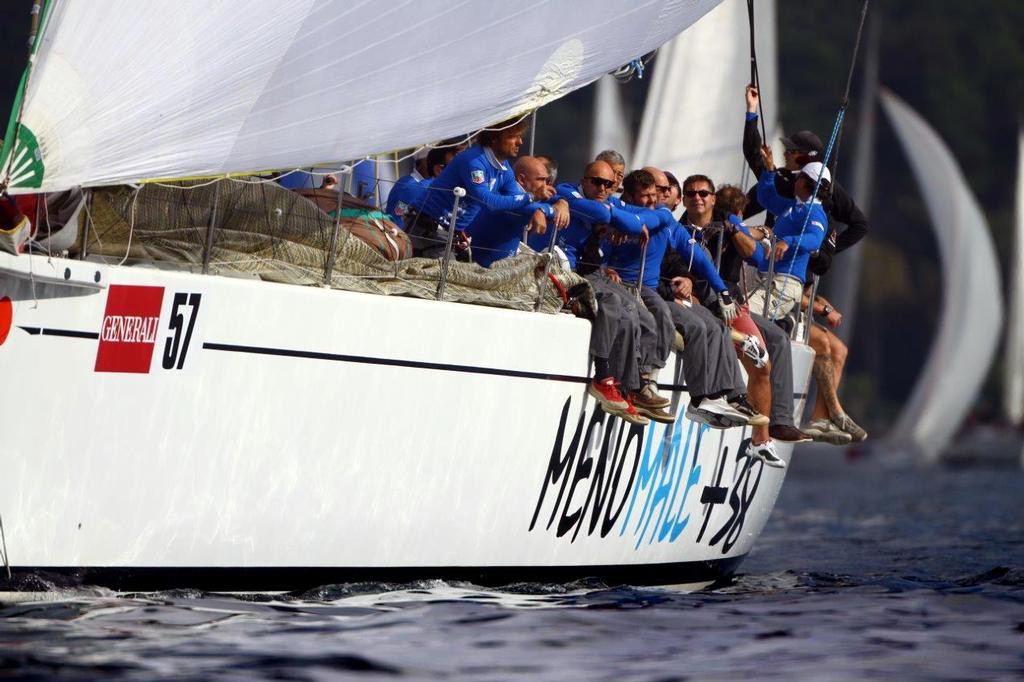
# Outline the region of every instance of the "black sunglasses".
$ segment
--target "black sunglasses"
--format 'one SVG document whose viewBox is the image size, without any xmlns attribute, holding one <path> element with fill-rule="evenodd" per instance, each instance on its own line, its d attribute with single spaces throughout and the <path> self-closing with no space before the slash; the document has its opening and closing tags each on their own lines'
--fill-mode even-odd
<svg viewBox="0 0 1024 682">
<path fill-rule="evenodd" d="M 671 190 L 671 186 L 667 185 L 663 186 L 660 186 L 656 185 L 656 189 L 660 192 L 668 192 Z"/>
<path fill-rule="evenodd" d="M 587 176 L 589 177 L 584 178 L 596 186 L 607 189 L 614 187 L 616 181 L 597 177 Z"/>
<path fill-rule="evenodd" d="M 706 198 L 714 193 L 713 192 L 705 189 L 700 190 L 688 190 L 684 192 L 684 195 L 689 198 L 692 198 L 698 196 L 702 198 Z"/>
</svg>

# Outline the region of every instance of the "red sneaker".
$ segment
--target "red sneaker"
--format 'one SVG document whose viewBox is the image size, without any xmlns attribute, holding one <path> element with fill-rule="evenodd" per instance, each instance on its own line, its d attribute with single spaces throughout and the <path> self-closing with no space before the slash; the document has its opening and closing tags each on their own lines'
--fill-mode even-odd
<svg viewBox="0 0 1024 682">
<path fill-rule="evenodd" d="M 594 380 L 588 386 L 588 393 L 598 401 L 604 411 L 613 414 L 618 414 L 625 411 L 631 407 L 619 390 L 619 382 L 612 377 L 608 377 L 600 381 Z"/>
</svg>

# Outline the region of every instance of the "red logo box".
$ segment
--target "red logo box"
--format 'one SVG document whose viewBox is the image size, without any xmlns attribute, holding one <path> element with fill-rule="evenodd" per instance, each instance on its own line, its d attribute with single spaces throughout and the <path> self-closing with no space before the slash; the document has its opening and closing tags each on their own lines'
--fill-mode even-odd
<svg viewBox="0 0 1024 682">
<path fill-rule="evenodd" d="M 100 331 L 100 337 L 95 366 L 95 372 L 149 373 L 158 329 L 164 291 L 164 287 L 119 285 L 110 285 L 106 307 Z"/>
</svg>

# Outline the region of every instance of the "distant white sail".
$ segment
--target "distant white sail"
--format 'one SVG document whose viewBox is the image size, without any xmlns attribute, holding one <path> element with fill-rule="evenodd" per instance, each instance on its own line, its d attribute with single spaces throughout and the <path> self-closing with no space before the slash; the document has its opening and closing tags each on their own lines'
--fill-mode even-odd
<svg viewBox="0 0 1024 682">
<path fill-rule="evenodd" d="M 719 184 L 727 183 L 738 184 L 748 175 L 742 153 L 742 133 L 745 113 L 744 86 L 750 82 L 749 27 L 746 4 L 743 0 L 725 0 L 700 22 L 691 27 L 660 50 L 654 64 L 654 73 L 633 158 L 634 165 L 651 165 L 674 172 L 681 181 L 685 176 L 696 173 L 706 174 Z M 775 0 L 759 0 L 755 5 L 755 33 L 762 101 L 768 138 L 773 145 L 778 137 L 778 86 L 776 56 Z"/>
<path fill-rule="evenodd" d="M 985 217 L 949 149 L 933 129 L 905 103 L 889 91 L 882 90 L 880 100 L 902 144 L 918 182 L 937 238 L 943 276 L 942 308 L 939 326 L 923 372 L 890 436 L 896 444 L 912 446 L 929 459 L 935 459 L 949 442 L 973 403 L 989 369 L 999 341 L 1003 305 L 1000 290 L 998 261 Z M 921 291 L 920 296 L 930 296 L 933 292 Z"/>
<path fill-rule="evenodd" d="M 631 131 L 624 113 L 619 82 L 612 76 L 606 75 L 597 81 L 594 120 L 594 129 L 592 137 L 590 158 L 593 158 L 602 151 L 612 149 L 628 156 L 632 149 Z M 627 164 L 632 160 L 627 158 Z"/>
<path fill-rule="evenodd" d="M 550 102 L 669 40 L 713 8 L 721 0 L 638 0 L 625 5 L 614 0 L 558 0 L 530 5 L 450 0 L 386 3 L 335 0 L 164 1 L 106 0 L 102 3 L 55 0 L 49 3 L 35 66 L 24 97 L 23 127 L 13 154 L 12 192 L 53 191 L 79 185 L 98 185 L 268 169 L 309 167 L 405 148 L 475 130 Z"/>
<path fill-rule="evenodd" d="M 1008 421 L 1016 425 L 1024 424 L 1024 131 L 1020 132 L 1018 142 L 1018 160 L 1016 185 L 1015 227 L 1013 235 L 1013 248 L 1010 266 L 1009 316 L 1007 327 L 1005 375 L 1004 379 L 1003 412 Z"/>
</svg>

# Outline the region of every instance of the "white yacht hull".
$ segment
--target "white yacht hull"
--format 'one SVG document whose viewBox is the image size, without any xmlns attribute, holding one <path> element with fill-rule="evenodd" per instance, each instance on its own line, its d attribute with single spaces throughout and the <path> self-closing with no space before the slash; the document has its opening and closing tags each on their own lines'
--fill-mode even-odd
<svg viewBox="0 0 1024 682">
<path fill-rule="evenodd" d="M 0 255 L 0 390 L 3 407 L 0 444 L 0 508 L 13 572 L 45 571 L 126 590 L 190 586 L 214 589 L 291 589 L 352 580 L 466 579 L 485 584 L 589 577 L 634 584 L 693 583 L 731 574 L 765 525 L 785 475 L 741 455 L 746 430 L 715 431 L 680 418 L 674 426 L 635 427 L 604 415 L 586 395 L 589 324 L 574 317 L 294 286 L 144 267 L 121 267 L 55 258 Z M 673 358 L 659 380 L 681 414 L 687 403 Z M 796 400 L 802 406 L 812 351 L 794 345 Z"/>
</svg>

